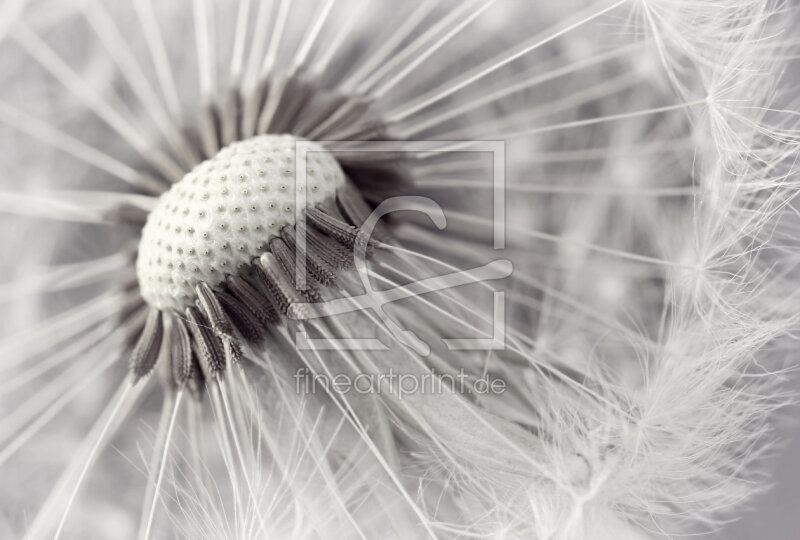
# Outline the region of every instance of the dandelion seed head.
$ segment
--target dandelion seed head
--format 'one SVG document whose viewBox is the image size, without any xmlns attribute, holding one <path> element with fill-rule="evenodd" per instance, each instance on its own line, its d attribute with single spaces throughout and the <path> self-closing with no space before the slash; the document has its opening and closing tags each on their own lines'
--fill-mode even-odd
<svg viewBox="0 0 800 540">
<path fill-rule="evenodd" d="M 311 206 L 332 201 L 337 189 L 343 187 L 345 175 L 334 157 L 317 144 L 308 142 L 306 181 L 307 189 L 296 181 L 295 164 L 297 138 L 289 135 L 262 135 L 233 143 L 198 165 L 162 195 L 143 228 L 137 263 L 137 274 L 143 298 L 154 308 L 183 310 L 197 298 L 194 289 L 201 280 L 214 287 L 227 277 L 215 269 L 222 268 L 237 268 L 260 256 L 265 243 L 278 236 L 282 228 L 295 222 L 294 207 L 298 193 Z M 237 249 L 227 249 L 231 244 Z"/>
<path fill-rule="evenodd" d="M 758 491 L 761 455 L 769 448 L 769 413 L 785 400 L 771 374 L 786 355 L 785 336 L 797 328 L 797 117 L 794 87 L 778 84 L 784 59 L 797 53 L 787 26 L 798 11 L 787 2 L 728 0 L 583 0 L 522 3 L 485 0 L 403 3 L 332 0 L 124 2 L 28 1 L 18 22 L 0 7 L 4 83 L 0 89 L 0 163 L 10 193 L 0 191 L 0 211 L 45 223 L 5 235 L 16 272 L 0 289 L 7 313 L 1 351 L 0 476 L 11 479 L 0 500 L 12 510 L 9 537 L 133 537 L 146 538 L 637 538 L 653 530 L 668 536 L 712 530 Z M 407 194 L 432 198 L 448 219 L 441 231 L 410 209 L 381 219 L 365 268 L 354 268 L 354 246 L 370 211 L 389 197 Z M 379 309 L 365 300 L 363 276 L 382 299 L 449 272 L 482 268 L 500 256 L 514 263 L 509 277 L 401 298 Z M 315 382 L 317 376 L 377 381 L 391 369 L 412 379 L 466 374 L 467 387 L 399 394 L 387 383 L 347 393 Z M 367 144 L 449 141 L 504 141 L 504 199 L 492 188 L 499 177 L 486 152 L 370 152 Z M 446 343 L 503 334 L 503 349 L 455 350 Z M 295 142 L 307 145 L 307 184 L 296 186 Z M 345 305 L 358 310 L 329 317 L 305 317 L 313 304 Z M 491 225 L 504 207 L 505 248 L 493 249 Z M 309 141 L 339 141 L 355 148 L 334 158 Z M 482 377 L 504 381 L 504 393 L 473 393 Z M 414 355 L 403 336 L 414 335 L 430 345 L 430 356 Z M 366 338 L 387 348 L 351 350 L 339 344 Z M 295 214 L 305 211 L 307 242 L 301 248 Z M 297 284 L 299 260 L 305 260 L 306 285 Z M 152 446 L 142 440 L 142 422 L 154 436 Z"/>
</svg>

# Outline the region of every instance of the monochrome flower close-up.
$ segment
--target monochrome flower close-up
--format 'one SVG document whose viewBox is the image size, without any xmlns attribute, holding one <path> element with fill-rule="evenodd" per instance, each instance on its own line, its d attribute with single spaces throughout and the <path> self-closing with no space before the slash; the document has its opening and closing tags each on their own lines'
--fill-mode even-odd
<svg viewBox="0 0 800 540">
<path fill-rule="evenodd" d="M 800 439 L 793 421 L 800 324 L 800 70 L 800 7 L 787 0 L 177 0 L 5 0 L 0 3 L 0 304 L 0 539 L 405 539 L 422 538 L 633 539 L 682 537 L 783 539 L 799 528 L 800 468 L 781 465 Z"/>
</svg>

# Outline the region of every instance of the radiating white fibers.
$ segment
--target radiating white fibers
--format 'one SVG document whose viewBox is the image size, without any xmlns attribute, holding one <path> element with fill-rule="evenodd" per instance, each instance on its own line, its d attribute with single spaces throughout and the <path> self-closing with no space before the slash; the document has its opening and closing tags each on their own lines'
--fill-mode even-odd
<svg viewBox="0 0 800 540">
<path fill-rule="evenodd" d="M 0 336 L 0 536 L 12 538 L 644 538 L 717 533 L 767 488 L 765 457 L 776 450 L 775 412 L 792 399 L 784 376 L 794 368 L 800 299 L 798 181 L 797 6 L 774 0 L 481 0 L 399 3 L 355 0 L 193 1 L 12 0 L 0 7 L 0 205 L 3 241 Z M 135 267 L 145 221 L 174 183 L 226 146 L 283 134 L 333 150 L 322 159 L 337 169 L 336 186 L 324 194 L 334 230 L 311 238 L 318 256 L 315 288 L 293 296 L 311 301 L 351 300 L 338 316 L 311 318 L 271 303 L 269 276 L 243 293 L 225 289 L 230 276 L 255 284 L 251 272 L 272 238 L 294 243 L 294 219 L 262 224 L 269 237 L 247 236 L 252 244 L 219 279 L 203 277 L 235 323 L 235 336 L 201 309 L 196 320 L 180 306 L 143 298 Z M 368 204 L 407 195 L 409 207 L 380 222 L 361 276 L 348 258 L 365 245 L 348 224 Z M 156 363 L 153 375 L 137 381 L 126 363 L 144 331 Z M 488 279 L 442 290 L 435 277 L 471 269 Z M 219 370 L 189 371 L 206 357 L 221 361 Z M 363 289 L 365 277 L 385 304 L 379 309 Z"/>
</svg>

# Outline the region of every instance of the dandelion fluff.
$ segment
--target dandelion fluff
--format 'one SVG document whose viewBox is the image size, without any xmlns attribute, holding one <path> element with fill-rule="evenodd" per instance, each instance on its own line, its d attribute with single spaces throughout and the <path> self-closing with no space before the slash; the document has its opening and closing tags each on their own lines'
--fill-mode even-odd
<svg viewBox="0 0 800 540">
<path fill-rule="evenodd" d="M 507 1 L 391 3 L 332 0 L 124 2 L 28 0 L 0 7 L 0 124 L 3 244 L 1 299 L 7 315 L 0 323 L 0 466 L 3 475 L 1 534 L 29 538 L 643 538 L 714 532 L 764 489 L 764 458 L 775 447 L 773 412 L 791 399 L 783 384 L 797 329 L 796 105 L 788 69 L 796 52 L 795 7 L 777 2 L 646 0 L 540 2 L 529 6 Z"/>
</svg>

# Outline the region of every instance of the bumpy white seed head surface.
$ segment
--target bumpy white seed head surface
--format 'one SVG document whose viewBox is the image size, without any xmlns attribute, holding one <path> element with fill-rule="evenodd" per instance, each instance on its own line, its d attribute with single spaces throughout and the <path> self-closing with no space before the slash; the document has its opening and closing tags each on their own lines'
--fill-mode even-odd
<svg viewBox="0 0 800 540">
<path fill-rule="evenodd" d="M 183 309 L 195 301 L 194 287 L 203 280 L 213 287 L 267 250 L 269 241 L 277 235 L 284 226 L 295 223 L 296 193 L 305 191 L 306 205 L 313 206 L 333 199 L 336 191 L 345 182 L 345 175 L 334 157 L 317 145 L 310 143 L 312 151 L 306 154 L 307 174 L 305 185 L 296 181 L 295 160 L 297 138 L 289 135 L 264 135 L 237 142 L 224 148 L 212 158 L 201 163 L 163 195 L 147 219 L 140 242 L 136 269 L 142 296 L 151 306 L 161 309 Z"/>
</svg>

